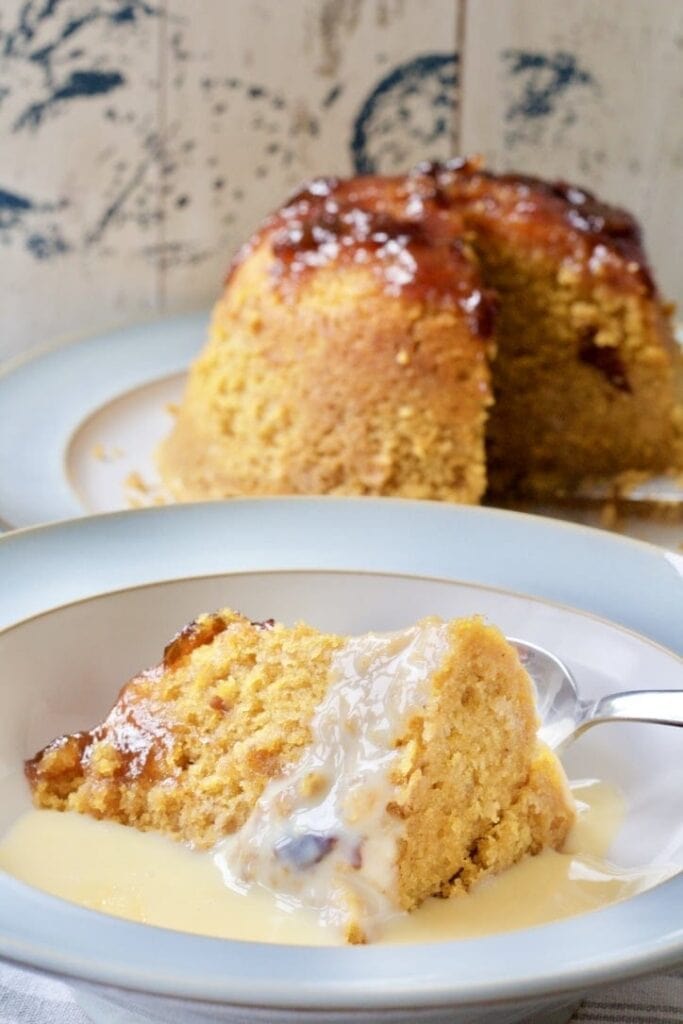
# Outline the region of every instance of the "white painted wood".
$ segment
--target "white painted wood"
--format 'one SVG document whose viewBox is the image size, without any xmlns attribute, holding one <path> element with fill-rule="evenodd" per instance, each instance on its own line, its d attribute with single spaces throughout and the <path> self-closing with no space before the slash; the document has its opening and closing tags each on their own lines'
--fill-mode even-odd
<svg viewBox="0 0 683 1024">
<path fill-rule="evenodd" d="M 379 84 L 380 91 L 363 122 L 370 130 L 362 152 L 381 170 L 401 169 L 425 155 L 443 158 L 453 147 L 455 0 L 197 0 L 62 0 L 58 5 L 5 0 L 0 11 L 0 166 L 0 359 L 65 334 L 92 333 L 118 323 L 213 302 L 233 252 L 261 219 L 303 176 L 352 170 L 352 140 L 363 106 Z M 433 73 L 419 64 L 431 55 L 442 61 Z M 417 61 L 417 67 L 402 76 L 400 66 Z"/>
<path fill-rule="evenodd" d="M 570 179 L 598 192 L 603 199 L 629 207 L 641 220 L 650 257 L 664 293 L 683 302 L 683 270 L 679 255 L 683 230 L 683 6 L 680 0 L 574 0 L 570 3 L 548 0 L 469 0 L 466 18 L 461 149 L 482 153 L 493 167 Z"/>
<path fill-rule="evenodd" d="M 683 185 L 683 2 L 676 0 L 265 0 L 63 0 L 57 5 L 5 0 L 0 6 L 0 360 L 61 335 L 99 332 L 112 325 L 209 303 L 215 298 L 233 251 L 302 177 L 361 169 L 402 170 L 423 157 L 445 157 L 453 151 L 483 152 L 494 166 L 574 179 L 639 214 L 659 280 L 668 294 L 683 299 L 683 276 L 677 254 L 683 223 L 679 194 Z M 464 44 L 464 103 L 459 107 L 454 50 Z"/>
<path fill-rule="evenodd" d="M 4 0 L 2 7 L 0 61 L 0 359 L 63 336 L 94 332 L 114 323 L 135 321 L 158 311 L 158 269 L 150 252 L 158 234 L 158 171 L 155 157 L 157 113 L 158 18 L 144 13 L 142 4 L 131 3 L 132 20 L 115 20 L 123 5 L 68 2 L 51 6 Z"/>
<path fill-rule="evenodd" d="M 223 0 L 204 0 L 201 18 L 189 13 L 186 0 L 169 0 L 168 32 L 180 41 L 166 47 L 166 123 L 170 160 L 175 166 L 164 202 L 164 241 L 162 251 L 165 308 L 173 311 L 214 300 L 233 253 L 269 211 L 277 207 L 302 179 L 319 174 L 350 173 L 353 168 L 352 139 L 363 105 L 379 83 L 408 62 L 429 54 L 452 54 L 455 47 L 455 0 L 323 0 L 290 0 L 286 3 L 232 0 L 228 18 Z M 400 82 L 386 87 L 384 107 L 378 106 L 364 152 L 382 170 L 403 169 L 426 155 L 445 158 L 451 150 L 455 89 L 448 91 L 448 104 L 434 113 L 432 101 L 438 88 L 439 72 L 416 74 L 417 91 L 406 99 L 406 122 L 400 121 Z"/>
</svg>

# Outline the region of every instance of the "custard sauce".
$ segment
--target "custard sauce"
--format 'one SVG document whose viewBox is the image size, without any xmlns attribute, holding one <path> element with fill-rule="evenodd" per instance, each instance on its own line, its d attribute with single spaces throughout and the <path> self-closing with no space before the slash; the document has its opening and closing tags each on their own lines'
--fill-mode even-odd
<svg viewBox="0 0 683 1024">
<path fill-rule="evenodd" d="M 315 912 L 295 907 L 262 889 L 242 894 L 226 887 L 211 854 L 195 852 L 165 837 L 69 812 L 29 810 L 14 825 L 0 844 L 0 868 L 29 885 L 89 908 L 137 921 L 193 933 L 233 939 L 299 944 L 327 945 L 340 942 L 335 931 L 321 925 Z M 604 783 L 592 781 L 572 785 L 580 814 L 563 853 L 547 850 L 535 857 L 529 857 L 494 879 L 485 880 L 469 894 L 447 900 L 429 899 L 412 914 L 399 914 L 385 925 L 381 942 L 438 941 L 478 937 L 545 923 L 599 908 L 632 895 L 664 880 L 671 872 L 664 869 L 620 870 L 603 859 L 623 816 L 623 805 L 618 793 Z"/>
</svg>

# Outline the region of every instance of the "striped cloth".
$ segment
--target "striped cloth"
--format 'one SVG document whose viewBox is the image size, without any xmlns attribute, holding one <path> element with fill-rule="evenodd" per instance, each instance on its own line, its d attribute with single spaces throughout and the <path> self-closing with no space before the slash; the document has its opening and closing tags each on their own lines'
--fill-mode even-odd
<svg viewBox="0 0 683 1024">
<path fill-rule="evenodd" d="M 571 1021 L 577 1024 L 683 1024 L 683 969 L 663 972 L 595 991 L 572 1016 Z M 26 971 L 0 963 L 0 1024 L 91 1024 L 90 1019 L 78 1006 L 67 985 L 44 975 Z M 109 1020 L 113 1024 L 125 1024 L 127 1015 L 113 1010 Z M 542 1024 L 542 1019 L 536 1018 L 537 1024 Z"/>
</svg>

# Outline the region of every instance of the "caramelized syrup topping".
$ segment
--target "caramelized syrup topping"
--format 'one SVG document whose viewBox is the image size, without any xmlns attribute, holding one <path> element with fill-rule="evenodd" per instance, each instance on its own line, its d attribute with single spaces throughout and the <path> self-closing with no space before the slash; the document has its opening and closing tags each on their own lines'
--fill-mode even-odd
<svg viewBox="0 0 683 1024">
<path fill-rule="evenodd" d="M 239 253 L 228 276 L 263 239 L 269 236 L 274 258 L 272 269 L 275 286 L 284 294 L 291 295 L 299 283 L 317 269 L 332 265 L 369 266 L 389 294 L 406 294 L 431 303 L 461 308 L 466 314 L 473 332 L 485 338 L 493 331 L 494 308 L 492 298 L 483 288 L 467 242 L 480 230 L 502 219 L 514 223 L 520 238 L 538 228 L 546 227 L 559 256 L 574 256 L 593 273 L 633 281 L 648 295 L 654 294 L 654 285 L 643 252 L 638 224 L 626 211 L 601 203 L 591 193 L 561 181 L 553 183 L 522 174 L 497 175 L 482 169 L 481 160 L 456 158 L 442 163 L 422 162 L 409 175 L 398 177 L 367 176 L 348 179 L 325 177 L 313 179 L 266 222 L 260 232 Z"/>
<path fill-rule="evenodd" d="M 88 732 L 80 732 L 60 737 L 56 739 L 29 759 L 24 762 L 24 773 L 31 787 L 35 786 L 41 777 L 45 776 L 50 777 L 56 774 L 63 775 L 68 772 L 68 778 L 74 777 L 81 774 L 81 764 L 84 752 L 92 741 L 92 734 Z M 46 753 L 61 751 L 63 758 L 58 773 L 54 773 L 41 769 L 41 762 Z"/>
<path fill-rule="evenodd" d="M 274 283 L 283 295 L 292 296 L 300 282 L 314 271 L 327 266 L 362 266 L 370 268 L 388 294 L 402 294 L 444 307 L 462 309 L 474 334 L 487 338 L 492 331 L 494 307 L 490 297 L 480 282 L 478 272 L 463 240 L 466 228 L 459 213 L 451 209 L 446 195 L 430 175 L 418 174 L 400 178 L 366 177 L 354 179 L 319 178 L 312 181 L 268 220 L 254 240 L 238 256 L 232 271 L 261 240 L 269 235 L 274 259 L 272 270 Z"/>
<path fill-rule="evenodd" d="M 43 778 L 59 777 L 66 783 L 81 776 L 92 760 L 94 747 L 104 740 L 114 756 L 108 766 L 107 775 L 112 778 L 148 779 L 150 783 L 161 776 L 164 758 L 176 741 L 176 732 L 166 720 L 161 706 L 146 695 L 145 681 L 154 679 L 162 669 L 159 667 L 136 677 L 123 687 L 117 702 L 104 723 L 91 730 L 56 739 L 25 763 L 25 775 L 33 787 Z M 55 770 L 51 768 L 51 754 L 61 754 Z"/>
<path fill-rule="evenodd" d="M 171 668 L 198 647 L 211 642 L 215 636 L 227 629 L 227 624 L 220 615 L 214 614 L 189 623 L 176 635 L 164 649 L 163 658 L 163 664 L 165 668 Z"/>
<path fill-rule="evenodd" d="M 479 217 L 476 206 L 486 205 L 486 216 L 510 218 L 522 225 L 545 224 L 549 227 L 556 225 L 567 229 L 564 244 L 571 248 L 573 239 L 585 246 L 588 257 L 598 249 L 598 264 L 605 253 L 614 258 L 619 265 L 611 268 L 612 274 L 636 280 L 646 295 L 655 295 L 656 288 L 643 251 L 639 224 L 627 211 L 601 202 L 588 190 L 574 186 L 562 180 L 551 182 L 529 175 L 511 173 L 497 174 L 483 169 L 480 160 L 455 159 L 441 164 L 428 165 L 430 173 L 441 190 L 446 192 L 452 204 L 462 208 L 468 224 L 474 225 Z"/>
<path fill-rule="evenodd" d="M 31 786 L 35 787 L 41 778 L 60 779 L 68 793 L 70 781 L 78 780 L 96 755 L 95 748 L 103 742 L 108 750 L 106 772 L 108 778 L 146 779 L 150 784 L 173 771 L 182 772 L 187 766 L 187 757 L 183 753 L 183 726 L 170 720 L 164 703 L 152 696 L 161 675 L 172 670 L 196 648 L 208 644 L 230 625 L 218 613 L 201 617 L 185 626 L 165 648 L 161 665 L 137 675 L 122 688 L 116 703 L 104 722 L 92 730 L 58 738 L 25 763 L 25 774 Z M 222 701 L 214 700 L 211 705 L 216 711 L 229 712 L 229 706 Z M 272 629 L 274 619 L 251 623 L 258 629 Z"/>
</svg>

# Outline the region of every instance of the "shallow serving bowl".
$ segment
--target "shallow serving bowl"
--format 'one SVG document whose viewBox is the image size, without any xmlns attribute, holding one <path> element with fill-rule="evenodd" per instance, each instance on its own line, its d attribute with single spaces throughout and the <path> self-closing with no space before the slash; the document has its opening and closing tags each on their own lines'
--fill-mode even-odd
<svg viewBox="0 0 683 1024">
<path fill-rule="evenodd" d="M 177 507 L 100 517 L 12 534 L 0 540 L 0 831 L 29 804 L 21 760 L 57 734 L 91 725 L 109 708 L 121 683 L 142 667 L 155 663 L 169 635 L 200 611 L 231 604 L 255 618 L 307 619 L 319 627 L 349 632 L 400 627 L 425 614 L 484 614 L 507 632 L 547 646 L 571 665 L 586 696 L 615 689 L 683 687 L 683 559 L 652 547 L 577 527 L 510 513 L 399 501 L 280 499 Z M 563 1021 L 590 987 L 683 960 L 683 874 L 618 905 L 550 925 L 476 940 L 415 945 L 309 949 L 209 939 L 132 923 L 81 909 L 0 875 L 0 956 L 69 977 L 92 1019 L 183 1021 L 466 1022 Z M 621 724 L 600 727 L 579 740 L 564 759 L 571 777 L 599 777 L 618 786 L 626 798 L 626 815 L 609 855 L 619 866 L 683 864 L 683 737 L 678 730 Z"/>
</svg>

